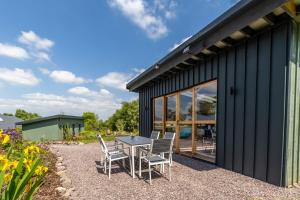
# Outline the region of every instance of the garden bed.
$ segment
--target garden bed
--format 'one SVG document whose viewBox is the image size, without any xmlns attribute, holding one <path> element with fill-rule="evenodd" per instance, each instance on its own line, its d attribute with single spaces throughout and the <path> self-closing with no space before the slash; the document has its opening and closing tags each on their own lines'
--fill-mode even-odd
<svg viewBox="0 0 300 200">
<path fill-rule="evenodd" d="M 60 186 L 61 186 L 60 179 L 60 178 L 56 173 L 56 168 L 55 164 L 57 161 L 56 156 L 52 153 L 50 151 L 45 155 L 43 155 L 42 160 L 43 163 L 44 161 L 46 166 L 47 165 L 49 169 L 48 172 L 47 176 L 45 178 L 43 183 L 40 187 L 36 194 L 34 195 L 33 199 L 38 200 L 62 200 L 67 199 L 59 195 L 55 189 L 56 188 Z"/>
</svg>

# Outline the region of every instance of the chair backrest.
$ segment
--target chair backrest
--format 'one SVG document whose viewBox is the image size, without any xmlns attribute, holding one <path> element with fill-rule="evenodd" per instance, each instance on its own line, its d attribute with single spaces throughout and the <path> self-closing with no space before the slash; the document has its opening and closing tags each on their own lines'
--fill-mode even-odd
<svg viewBox="0 0 300 200">
<path fill-rule="evenodd" d="M 174 140 L 175 138 L 176 133 L 174 132 L 165 132 L 164 139 L 170 139 Z"/>
<path fill-rule="evenodd" d="M 101 138 L 101 134 L 100 136 L 98 133 L 97 138 L 100 144 L 102 152 L 105 154 L 107 154 L 108 151 L 104 141 L 102 137 Z"/>
<path fill-rule="evenodd" d="M 169 153 L 171 153 L 172 149 L 172 139 L 155 139 L 153 140 L 152 140 L 150 152 L 151 152 L 151 154 Z"/>
<path fill-rule="evenodd" d="M 152 131 L 151 134 L 150 139 L 158 139 L 160 134 L 160 131 Z"/>
</svg>

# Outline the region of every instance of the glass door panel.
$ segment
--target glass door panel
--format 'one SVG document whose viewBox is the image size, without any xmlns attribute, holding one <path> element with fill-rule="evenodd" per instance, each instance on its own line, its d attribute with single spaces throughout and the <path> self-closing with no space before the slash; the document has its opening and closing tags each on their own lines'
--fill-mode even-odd
<svg viewBox="0 0 300 200">
<path fill-rule="evenodd" d="M 193 135 L 192 127 L 193 107 L 193 90 L 187 90 L 179 93 L 179 125 L 179 140 L 180 152 L 186 154 L 190 154 L 192 153 L 192 149 L 193 141 L 192 143 Z"/>
<path fill-rule="evenodd" d="M 176 100 L 176 95 L 170 95 L 172 96 L 167 96 L 166 99 L 166 122 L 171 121 L 175 122 L 176 120 L 176 104 L 177 98 Z"/>
<path fill-rule="evenodd" d="M 160 98 L 155 98 L 154 101 L 154 122 L 163 122 L 163 97 L 158 97 Z"/>
<path fill-rule="evenodd" d="M 188 121 L 192 121 L 192 116 L 193 98 L 193 94 L 192 90 L 190 90 L 186 91 L 180 92 L 180 103 L 179 114 L 180 122 Z"/>
<path fill-rule="evenodd" d="M 195 146 L 196 144 L 195 154 L 194 156 L 204 160 L 206 160 L 210 162 L 215 162 L 216 150 L 216 132 L 215 125 L 211 125 L 203 124 L 204 125 L 199 124 L 197 126 L 196 124 L 196 129 Z"/>
<path fill-rule="evenodd" d="M 213 124 L 216 122 L 216 118 L 217 110 L 216 112 L 217 104 L 217 83 L 218 82 L 215 81 L 207 83 L 206 84 L 196 89 L 196 121 L 206 122 L 207 123 Z"/>
<path fill-rule="evenodd" d="M 180 149 L 180 153 L 191 155 L 192 155 L 192 146 L 193 142 L 192 141 L 193 137 L 192 133 L 193 133 L 192 129 L 192 125 L 180 125 L 179 130 L 180 134 L 179 141 Z"/>
<path fill-rule="evenodd" d="M 200 158 L 211 162 L 215 162 L 216 152 L 216 127 L 217 105 L 217 81 L 213 81 L 206 83 L 195 89 L 196 118 L 195 139 L 195 150 L 196 156 Z"/>
</svg>

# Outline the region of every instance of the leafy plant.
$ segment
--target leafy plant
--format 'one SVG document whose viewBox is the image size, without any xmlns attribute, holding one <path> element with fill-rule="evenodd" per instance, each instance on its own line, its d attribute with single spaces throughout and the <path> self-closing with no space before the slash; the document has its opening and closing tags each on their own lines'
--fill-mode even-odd
<svg viewBox="0 0 300 200">
<path fill-rule="evenodd" d="M 0 200 L 19 200 L 21 199 L 28 200 L 32 199 L 33 194 L 34 194 L 42 183 L 44 178 L 47 174 L 48 168 L 40 164 L 41 163 L 40 156 L 41 151 L 40 147 L 33 145 L 29 145 L 25 146 L 18 144 L 17 146 L 7 133 L 5 134 L 1 129 L 0 131 L 1 152 L 0 155 Z"/>
</svg>

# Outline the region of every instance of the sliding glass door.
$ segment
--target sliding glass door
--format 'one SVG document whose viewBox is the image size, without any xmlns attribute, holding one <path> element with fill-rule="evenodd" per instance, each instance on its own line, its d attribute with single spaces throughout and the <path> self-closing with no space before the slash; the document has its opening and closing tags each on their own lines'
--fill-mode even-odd
<svg viewBox="0 0 300 200">
<path fill-rule="evenodd" d="M 189 154 L 192 152 L 193 136 L 192 126 L 193 118 L 193 89 L 189 89 L 191 90 L 186 90 L 178 93 L 179 97 L 179 117 L 178 121 L 179 131 L 179 146 L 180 152 L 185 154 Z"/>
<path fill-rule="evenodd" d="M 183 91 L 180 91 L 166 96 L 155 98 L 153 101 L 153 129 L 160 130 L 163 134 L 165 131 L 172 132 L 176 132 L 176 140 L 175 142 L 176 152 L 206 160 L 210 162 L 215 162 L 216 142 L 217 133 L 216 132 L 217 97 L 217 80 L 214 80 Z"/>
<path fill-rule="evenodd" d="M 215 162 L 216 142 L 216 129 L 217 107 L 217 81 L 212 81 L 195 88 L 195 112 L 196 110 L 195 117 L 195 154 L 200 158 L 211 162 Z"/>
</svg>

